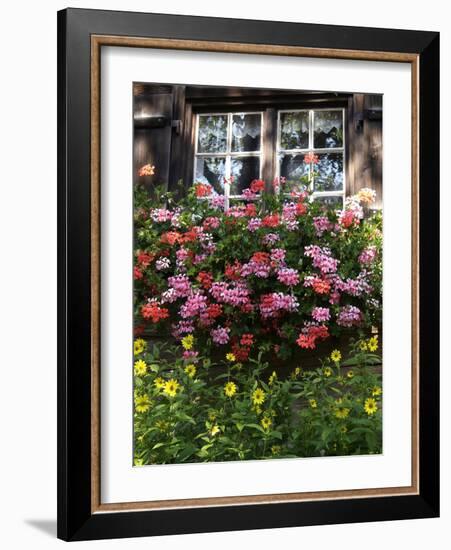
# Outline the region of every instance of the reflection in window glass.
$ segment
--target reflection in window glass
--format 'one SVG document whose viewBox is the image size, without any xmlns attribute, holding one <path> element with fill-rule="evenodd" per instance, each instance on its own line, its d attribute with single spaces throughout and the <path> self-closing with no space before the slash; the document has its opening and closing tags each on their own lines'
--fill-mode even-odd
<svg viewBox="0 0 451 550">
<path fill-rule="evenodd" d="M 228 125 L 227 120 L 227 115 L 199 115 L 198 138 L 198 153 L 225 153 L 227 148 L 227 129 Z"/>
<path fill-rule="evenodd" d="M 230 191 L 230 195 L 240 195 L 245 188 L 249 187 L 252 181 L 259 178 L 260 170 L 260 159 L 256 156 L 247 156 L 245 157 L 232 157 L 231 162 L 231 173 L 234 178 Z"/>
<path fill-rule="evenodd" d="M 329 196 L 325 195 L 327 196 L 318 196 L 314 199 L 328 207 L 331 207 L 337 209 L 342 209 L 343 207 L 343 197 L 342 195 L 334 196 Z"/>
<path fill-rule="evenodd" d="M 232 152 L 251 152 L 260 150 L 261 136 L 261 113 L 255 114 L 234 114 L 232 118 L 232 142 L 231 146 Z"/>
<path fill-rule="evenodd" d="M 343 146 L 343 111 L 314 111 L 314 148 L 339 148 Z"/>
<path fill-rule="evenodd" d="M 224 191 L 224 187 L 223 183 L 226 175 L 226 160 L 222 157 L 197 157 L 195 171 L 195 181 L 203 183 L 208 183 L 213 186 L 214 190 L 218 193 L 222 194 Z"/>
<path fill-rule="evenodd" d="M 280 112 L 280 148 L 285 150 L 298 149 L 305 149 L 309 147 L 309 111 L 303 112 Z"/>
<path fill-rule="evenodd" d="M 304 153 L 298 154 L 283 154 L 279 156 L 280 176 L 286 178 L 285 190 L 288 192 L 295 190 L 299 190 L 303 189 L 308 185 L 309 165 L 304 162 Z"/>
<path fill-rule="evenodd" d="M 318 192 L 329 191 L 343 191 L 343 153 L 325 153 L 323 154 L 318 154 L 318 162 L 315 166 L 314 173 L 314 191 Z"/>
</svg>

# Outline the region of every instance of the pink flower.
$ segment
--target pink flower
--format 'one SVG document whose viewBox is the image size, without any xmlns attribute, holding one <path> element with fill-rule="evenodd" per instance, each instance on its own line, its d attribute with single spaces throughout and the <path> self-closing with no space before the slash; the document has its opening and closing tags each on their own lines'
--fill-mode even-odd
<svg viewBox="0 0 451 550">
<path fill-rule="evenodd" d="M 296 269 L 286 268 L 278 269 L 278 273 L 277 277 L 280 282 L 288 286 L 294 286 L 298 284 L 300 279 L 299 278 L 299 273 Z"/>
<path fill-rule="evenodd" d="M 249 231 L 254 232 L 261 227 L 262 223 L 262 220 L 259 218 L 251 218 L 248 223 L 247 228 Z"/>
<path fill-rule="evenodd" d="M 185 275 L 176 275 L 178 276 L 168 277 L 168 283 L 169 287 L 175 291 L 177 297 L 185 297 L 189 295 L 191 291 L 191 284 L 188 277 Z"/>
<path fill-rule="evenodd" d="M 229 338 L 230 329 L 226 327 L 226 328 L 219 326 L 215 329 L 212 329 L 210 332 L 212 339 L 215 344 L 222 345 L 226 344 L 229 342 L 230 336 Z"/>
<path fill-rule="evenodd" d="M 315 307 L 312 311 L 312 317 L 315 321 L 319 322 L 323 322 L 331 320 L 330 319 L 330 312 L 329 308 L 319 307 Z"/>
<path fill-rule="evenodd" d="M 304 255 L 312 258 L 313 262 L 313 266 L 319 269 L 323 275 L 330 273 L 335 273 L 338 267 L 339 261 L 333 258 L 330 250 L 326 247 L 322 248 L 316 245 L 309 245 L 304 248 Z"/>
<path fill-rule="evenodd" d="M 296 298 L 292 295 L 281 293 L 273 293 L 267 294 L 261 296 L 259 308 L 262 318 L 269 318 L 278 316 L 282 312 L 292 312 L 297 311 L 299 304 Z"/>
<path fill-rule="evenodd" d="M 186 302 L 180 309 L 180 316 L 183 318 L 189 318 L 194 317 L 198 315 L 207 308 L 207 298 L 200 292 L 195 292 L 187 298 Z"/>
<path fill-rule="evenodd" d="M 348 327 L 356 326 L 360 325 L 363 319 L 363 316 L 359 308 L 351 305 L 346 306 L 342 307 L 339 313 L 337 320 L 337 324 L 341 326 Z"/>
<path fill-rule="evenodd" d="M 317 236 L 321 237 L 325 231 L 331 231 L 334 227 L 334 223 L 330 222 L 328 218 L 324 216 L 319 216 L 314 218 L 313 219 L 313 224 L 315 228 Z"/>
<path fill-rule="evenodd" d="M 377 254 L 377 250 L 375 246 L 371 245 L 364 249 L 362 251 L 359 256 L 358 260 L 361 265 L 363 265 L 367 266 L 371 264 L 372 264 L 375 259 Z"/>
</svg>

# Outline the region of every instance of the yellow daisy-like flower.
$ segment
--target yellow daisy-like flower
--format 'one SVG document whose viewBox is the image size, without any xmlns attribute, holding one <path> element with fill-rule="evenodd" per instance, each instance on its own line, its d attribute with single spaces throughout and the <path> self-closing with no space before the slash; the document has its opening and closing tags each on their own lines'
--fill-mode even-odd
<svg viewBox="0 0 451 550">
<path fill-rule="evenodd" d="M 233 397 L 235 394 L 237 390 L 237 387 L 235 383 L 230 381 L 226 383 L 224 387 L 224 392 L 227 397 Z"/>
<path fill-rule="evenodd" d="M 256 388 L 253 392 L 251 397 L 254 405 L 261 405 L 265 401 L 266 395 L 264 391 L 260 388 Z"/>
<path fill-rule="evenodd" d="M 282 448 L 278 445 L 273 445 L 271 448 L 271 453 L 274 455 L 276 455 L 280 453 L 281 449 Z"/>
<path fill-rule="evenodd" d="M 335 414 L 336 418 L 341 419 L 346 419 L 349 414 L 350 410 L 351 409 L 342 407 L 343 408 L 340 408 L 336 409 Z"/>
<path fill-rule="evenodd" d="M 314 399 L 310 399 L 309 402 L 311 408 L 317 408 L 317 401 Z"/>
<path fill-rule="evenodd" d="M 275 371 L 273 371 L 268 380 L 268 384 L 271 386 L 277 379 L 277 375 Z"/>
<path fill-rule="evenodd" d="M 227 353 L 226 355 L 226 359 L 231 362 L 234 362 L 236 360 L 236 356 L 232 353 Z"/>
<path fill-rule="evenodd" d="M 367 351 L 368 347 L 367 342 L 366 342 L 363 340 L 359 342 L 359 347 L 361 351 Z"/>
<path fill-rule="evenodd" d="M 143 459 L 137 458 L 135 458 L 134 461 L 134 466 L 143 466 L 144 462 Z"/>
<path fill-rule="evenodd" d="M 166 382 L 165 381 L 162 377 L 158 377 L 156 378 L 155 378 L 154 382 L 153 382 L 156 388 L 156 389 L 160 390 L 164 388 Z"/>
<path fill-rule="evenodd" d="M 367 344 L 369 351 L 374 352 L 378 349 L 378 337 L 376 336 L 374 336 L 368 340 Z"/>
<path fill-rule="evenodd" d="M 382 393 L 382 388 L 379 386 L 374 386 L 372 390 L 372 395 L 375 396 L 380 396 Z"/>
<path fill-rule="evenodd" d="M 376 400 L 370 397 L 365 400 L 364 405 L 364 409 L 367 414 L 370 415 L 374 414 L 378 409 L 377 405 Z"/>
<path fill-rule="evenodd" d="M 192 334 L 190 334 L 182 338 L 181 343 L 184 349 L 187 350 L 191 350 L 193 346 L 194 342 L 194 338 Z"/>
<path fill-rule="evenodd" d="M 196 372 L 196 368 L 194 364 L 189 364 L 184 368 L 184 372 L 191 378 L 192 378 L 195 376 Z"/>
<path fill-rule="evenodd" d="M 134 355 L 138 355 L 143 352 L 146 348 L 146 344 L 145 340 L 142 339 L 138 339 L 134 341 Z"/>
<path fill-rule="evenodd" d="M 272 420 L 268 416 L 264 416 L 261 420 L 261 424 L 264 429 L 267 430 L 271 427 L 272 423 Z"/>
<path fill-rule="evenodd" d="M 347 377 L 351 379 L 352 378 L 354 377 L 354 372 L 351 370 L 349 370 L 347 374 Z"/>
<path fill-rule="evenodd" d="M 136 412 L 140 413 L 144 413 L 148 411 L 150 408 L 151 402 L 149 396 L 146 394 L 140 396 L 136 396 L 134 401 L 135 403 L 135 408 Z"/>
<path fill-rule="evenodd" d="M 332 369 L 328 367 L 326 367 L 323 371 L 324 376 L 326 377 L 330 377 L 332 374 Z"/>
<path fill-rule="evenodd" d="M 331 352 L 330 357 L 333 362 L 337 363 L 341 360 L 342 356 L 340 351 L 336 349 Z"/>
<path fill-rule="evenodd" d="M 213 436 L 217 435 L 221 431 L 219 427 L 220 426 L 215 425 L 211 427 L 210 434 Z"/>
<path fill-rule="evenodd" d="M 145 375 L 147 370 L 147 366 L 145 362 L 141 359 L 134 363 L 134 374 L 137 376 L 141 376 Z"/>
<path fill-rule="evenodd" d="M 171 380 L 166 381 L 164 387 L 163 392 L 170 397 L 175 397 L 179 388 L 180 388 L 180 385 L 177 380 L 173 379 L 169 379 Z"/>
</svg>

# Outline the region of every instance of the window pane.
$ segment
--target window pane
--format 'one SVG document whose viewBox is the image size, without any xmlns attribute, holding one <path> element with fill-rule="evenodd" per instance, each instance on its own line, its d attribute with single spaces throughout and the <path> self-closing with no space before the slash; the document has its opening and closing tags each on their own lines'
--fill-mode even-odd
<svg viewBox="0 0 451 550">
<path fill-rule="evenodd" d="M 309 145 L 309 116 L 308 112 L 294 112 L 290 113 L 280 113 L 280 145 L 281 149 L 306 149 Z"/>
<path fill-rule="evenodd" d="M 314 111 L 314 148 L 326 148 L 343 147 L 343 111 Z"/>
<path fill-rule="evenodd" d="M 343 190 L 343 153 L 325 153 L 321 154 L 318 154 L 318 163 L 314 167 L 314 191 L 338 191 Z"/>
<path fill-rule="evenodd" d="M 342 209 L 343 207 L 343 198 L 340 194 L 340 196 L 329 196 L 325 195 L 327 196 L 318 196 L 314 199 L 321 203 L 330 208 L 338 209 Z"/>
<path fill-rule="evenodd" d="M 232 151 L 237 152 L 244 152 L 259 151 L 260 149 L 261 137 L 261 114 L 238 114 L 232 116 Z"/>
<path fill-rule="evenodd" d="M 224 191 L 223 182 L 225 176 L 226 164 L 225 158 L 196 157 L 195 181 L 204 183 L 208 183 L 213 186 L 214 190 L 218 193 L 223 194 Z"/>
<path fill-rule="evenodd" d="M 304 154 L 283 154 L 279 156 L 280 168 L 280 176 L 286 178 L 286 183 L 284 188 L 287 192 L 304 188 L 308 186 L 309 169 L 309 165 L 304 162 Z"/>
<path fill-rule="evenodd" d="M 248 188 L 253 180 L 259 178 L 260 166 L 260 161 L 259 157 L 250 156 L 248 157 L 232 157 L 231 162 L 231 175 L 234 176 L 234 181 L 230 190 L 230 195 L 237 195 L 241 194 L 243 189 Z"/>
<path fill-rule="evenodd" d="M 217 153 L 226 152 L 227 144 L 227 115 L 204 115 L 199 117 L 198 140 L 198 152 L 203 153 Z"/>
</svg>

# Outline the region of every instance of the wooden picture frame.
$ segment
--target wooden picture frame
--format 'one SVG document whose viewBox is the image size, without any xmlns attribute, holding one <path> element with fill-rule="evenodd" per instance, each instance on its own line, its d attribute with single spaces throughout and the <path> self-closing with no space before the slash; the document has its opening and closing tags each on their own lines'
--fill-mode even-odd
<svg viewBox="0 0 451 550">
<path fill-rule="evenodd" d="M 58 352 L 58 538 L 73 540 L 156 535 L 432 517 L 439 514 L 439 362 L 438 327 L 439 307 L 438 286 L 439 230 L 438 219 L 439 181 L 439 34 L 431 32 L 348 27 L 75 9 L 58 12 L 58 291 L 59 295 Z M 340 59 L 403 62 L 412 66 L 412 281 L 412 358 L 412 482 L 410 487 L 323 492 L 134 503 L 102 504 L 100 500 L 100 389 L 100 189 L 100 51 L 103 46 L 132 47 Z"/>
</svg>

